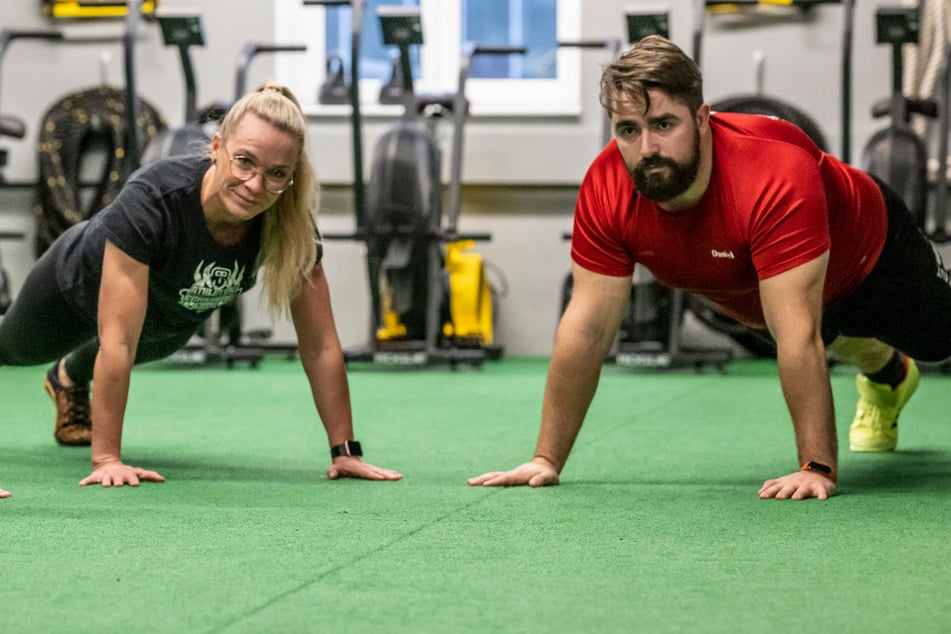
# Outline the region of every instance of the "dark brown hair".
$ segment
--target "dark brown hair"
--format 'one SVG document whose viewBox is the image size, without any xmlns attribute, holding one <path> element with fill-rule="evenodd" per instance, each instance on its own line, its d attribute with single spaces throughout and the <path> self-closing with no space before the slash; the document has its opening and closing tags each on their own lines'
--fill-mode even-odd
<svg viewBox="0 0 951 634">
<path fill-rule="evenodd" d="M 655 89 L 664 92 L 673 99 L 687 105 L 694 113 L 703 104 L 702 75 L 695 62 L 678 47 L 665 38 L 658 35 L 650 35 L 639 41 L 605 69 L 601 76 L 600 103 L 609 113 L 614 111 L 616 102 L 626 98 L 635 103 L 643 103 L 646 112 L 650 106 L 648 91 Z"/>
</svg>

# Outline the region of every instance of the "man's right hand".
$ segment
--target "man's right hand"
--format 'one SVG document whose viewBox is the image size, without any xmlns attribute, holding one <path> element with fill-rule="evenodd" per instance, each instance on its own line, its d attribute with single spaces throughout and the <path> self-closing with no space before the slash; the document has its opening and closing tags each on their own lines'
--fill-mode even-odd
<svg viewBox="0 0 951 634">
<path fill-rule="evenodd" d="M 11 494 L 8 492 L 4 490 L 0 489 L 0 498 L 5 498 L 10 496 Z"/>
<path fill-rule="evenodd" d="M 525 463 L 512 470 L 504 472 L 489 472 L 470 479 L 466 482 L 471 486 L 518 486 L 525 485 L 536 487 L 555 485 L 559 484 L 559 473 L 548 461 L 541 458 L 537 458 L 530 462 Z"/>
</svg>

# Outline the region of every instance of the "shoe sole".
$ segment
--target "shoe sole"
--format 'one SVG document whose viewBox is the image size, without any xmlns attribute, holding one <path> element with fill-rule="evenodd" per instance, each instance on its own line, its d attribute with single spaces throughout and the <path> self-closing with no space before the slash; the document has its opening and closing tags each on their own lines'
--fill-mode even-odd
<svg viewBox="0 0 951 634">
<path fill-rule="evenodd" d="M 890 446 L 863 446 L 850 443 L 849 449 L 853 452 L 868 453 L 885 453 L 895 451 L 897 444 Z"/>
</svg>

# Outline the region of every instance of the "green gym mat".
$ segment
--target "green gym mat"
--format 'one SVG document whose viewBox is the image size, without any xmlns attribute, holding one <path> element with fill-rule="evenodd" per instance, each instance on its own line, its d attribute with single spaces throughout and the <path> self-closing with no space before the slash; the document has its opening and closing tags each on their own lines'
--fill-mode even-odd
<svg viewBox="0 0 951 634">
<path fill-rule="evenodd" d="M 403 472 L 401 482 L 328 481 L 328 448 L 299 362 L 268 358 L 258 369 L 153 365 L 135 370 L 123 444 L 125 462 L 162 472 L 167 483 L 110 489 L 76 486 L 89 471 L 89 449 L 57 447 L 52 438 L 53 409 L 41 386 L 44 368 L 0 368 L 0 486 L 15 494 L 0 504 L 0 633 L 265 633 L 277 632 L 385 633 L 816 632 L 951 632 L 951 377 L 928 373 L 903 413 L 898 452 L 856 455 L 847 450 L 847 429 L 855 402 L 854 377 L 843 368 L 833 369 L 841 450 L 839 495 L 827 501 L 762 501 L 755 494 L 763 481 L 797 468 L 793 436 L 773 363 L 764 359 L 731 363 L 724 372 L 648 372 L 606 367 L 591 411 L 558 488 L 468 488 L 466 478 L 491 470 L 511 468 L 532 457 L 548 360 L 513 358 L 472 368 L 406 370 L 354 367 L 349 374 L 358 436 L 369 462 Z"/>
</svg>

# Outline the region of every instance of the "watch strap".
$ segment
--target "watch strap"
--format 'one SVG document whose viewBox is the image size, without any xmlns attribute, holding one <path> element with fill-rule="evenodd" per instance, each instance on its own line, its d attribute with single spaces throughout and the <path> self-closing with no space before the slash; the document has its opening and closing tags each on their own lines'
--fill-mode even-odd
<svg viewBox="0 0 951 634">
<path fill-rule="evenodd" d="M 344 443 L 331 447 L 331 455 L 332 459 L 341 456 L 350 456 L 361 457 L 363 454 L 361 444 L 355 440 L 346 440 Z"/>
<path fill-rule="evenodd" d="M 801 471 L 809 471 L 817 473 L 830 479 L 835 483 L 837 475 L 835 469 L 827 465 L 813 461 L 805 462 L 801 467 Z"/>
</svg>

